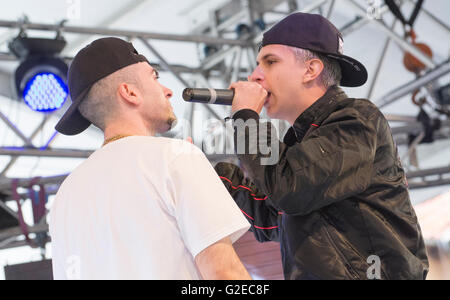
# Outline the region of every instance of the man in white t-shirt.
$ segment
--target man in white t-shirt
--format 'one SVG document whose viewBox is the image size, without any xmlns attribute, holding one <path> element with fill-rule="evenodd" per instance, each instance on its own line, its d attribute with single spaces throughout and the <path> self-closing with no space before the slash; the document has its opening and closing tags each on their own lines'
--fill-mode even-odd
<svg viewBox="0 0 450 300">
<path fill-rule="evenodd" d="M 170 129 L 176 120 L 169 100 L 173 93 L 158 82 L 158 73 L 153 69 L 144 56 L 138 54 L 132 44 L 116 38 L 107 38 L 95 41 L 77 54 L 69 70 L 69 87 L 73 103 L 56 127 L 59 132 L 66 135 L 75 135 L 85 131 L 92 123 L 105 133 L 105 145 L 93 154 L 65 180 L 57 194 L 50 215 L 50 232 L 52 239 L 54 279 L 251 279 L 231 245 L 249 229 L 249 225 L 202 152 L 194 146 L 184 141 L 153 137 Z"/>
</svg>

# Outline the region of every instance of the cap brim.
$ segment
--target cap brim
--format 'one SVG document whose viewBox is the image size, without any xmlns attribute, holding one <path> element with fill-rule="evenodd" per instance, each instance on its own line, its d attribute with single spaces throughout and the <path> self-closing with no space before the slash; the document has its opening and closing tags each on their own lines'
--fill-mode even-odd
<svg viewBox="0 0 450 300">
<path fill-rule="evenodd" d="M 77 99 L 73 101 L 71 106 L 69 108 L 55 127 L 58 132 L 65 135 L 72 136 L 79 134 L 86 130 L 91 124 L 91 122 L 84 118 L 79 111 L 78 108 L 83 99 L 86 97 L 90 89 L 88 89 L 81 93 Z"/>
<path fill-rule="evenodd" d="M 342 74 L 341 86 L 348 87 L 358 87 L 363 85 L 367 82 L 368 78 L 368 73 L 364 65 L 358 61 L 348 56 L 343 55 L 331 54 L 326 54 L 327 57 L 337 60 L 340 65 Z"/>
</svg>

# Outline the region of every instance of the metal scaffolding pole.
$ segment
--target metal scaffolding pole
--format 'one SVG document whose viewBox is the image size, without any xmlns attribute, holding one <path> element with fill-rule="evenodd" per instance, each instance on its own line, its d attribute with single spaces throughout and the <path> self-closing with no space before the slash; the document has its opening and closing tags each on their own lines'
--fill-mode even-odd
<svg viewBox="0 0 450 300">
<path fill-rule="evenodd" d="M 450 61 L 447 62 L 430 71 L 426 74 L 413 81 L 402 86 L 394 90 L 379 98 L 375 103 L 381 108 L 382 108 L 407 95 L 411 93 L 433 81 L 449 73 L 450 73 Z"/>
<path fill-rule="evenodd" d="M 340 29 L 341 34 L 345 37 L 358 29 L 370 23 L 370 19 L 361 17 L 359 14 L 355 19 Z M 390 12 L 389 8 L 387 5 L 383 5 L 380 9 L 379 11 L 380 17 L 383 17 L 386 13 Z M 402 0 L 403 1 L 399 1 L 401 6 L 404 2 L 404 0 Z"/>
<path fill-rule="evenodd" d="M 145 4 L 149 2 L 146 0 L 133 0 L 131 3 L 126 1 L 124 6 L 115 11 L 105 19 L 99 23 L 95 25 L 98 27 L 102 27 L 107 28 L 112 26 L 117 23 L 126 21 L 125 18 L 134 12 L 141 10 Z M 73 42 L 71 42 L 70 46 L 64 49 L 63 53 L 69 53 L 79 48 L 84 46 L 89 40 L 85 37 L 81 37 Z"/>
<path fill-rule="evenodd" d="M 448 167 L 440 168 L 436 168 L 432 169 L 422 170 L 410 172 L 408 174 L 408 178 L 410 179 L 417 178 L 421 178 L 429 176 L 438 175 L 450 174 L 450 166 Z"/>
<path fill-rule="evenodd" d="M 19 237 L 23 235 L 22 230 L 19 226 L 14 228 L 10 228 L 5 230 L 1 230 L 0 233 L 0 241 L 3 240 L 10 239 L 14 237 Z M 39 224 L 35 226 L 28 226 L 28 233 L 32 234 L 33 233 L 49 232 L 48 231 L 48 224 Z"/>
<path fill-rule="evenodd" d="M 176 72 L 180 74 L 197 74 L 202 71 L 199 69 L 181 65 L 170 65 L 171 69 Z M 0 61 L 20 61 L 17 57 L 8 53 L 0 53 Z M 11 75 L 0 71 L 0 81 L 5 81 L 7 82 L 11 80 L 10 77 Z M 164 67 L 157 63 L 151 63 L 152 67 L 165 72 L 165 71 L 169 72 L 169 70 L 164 69 Z M 13 96 L 4 92 L 3 89 L 0 89 L 0 94 L 1 94 L 8 98 L 14 98 Z M 63 58 L 67 63 L 71 63 L 73 57 L 65 57 Z M 8 93 L 10 93 L 10 88 L 8 85 Z"/>
<path fill-rule="evenodd" d="M 0 119 L 2 119 L 5 124 L 24 142 L 26 146 L 31 147 L 33 147 L 32 141 L 25 136 L 5 115 L 1 112 L 0 113 Z"/>
<path fill-rule="evenodd" d="M 10 156 L 17 157 L 21 156 L 36 157 L 72 158 L 76 158 L 85 159 L 89 157 L 94 151 L 80 150 L 56 149 L 48 150 L 34 149 L 30 148 L 2 147 L 0 149 L 0 156 Z"/>
<path fill-rule="evenodd" d="M 419 122 L 414 122 L 416 123 L 411 123 L 405 126 L 393 127 L 392 129 L 392 133 L 394 136 L 402 134 L 417 134 L 423 131 L 424 130 L 423 125 L 423 124 Z M 442 122 L 441 127 L 444 128 L 450 128 L 450 119 L 446 121 Z"/>
<path fill-rule="evenodd" d="M 413 182 L 409 183 L 409 189 L 411 190 L 423 188 L 428 188 L 432 187 L 441 186 L 450 185 L 450 179 L 447 179 L 445 180 L 426 181 L 422 182 Z"/>
<path fill-rule="evenodd" d="M 27 30 L 49 31 L 85 35 L 117 36 L 132 39 L 138 39 L 159 59 L 159 63 L 151 65 L 163 71 L 171 72 L 184 86 L 189 87 L 188 80 L 184 79 L 182 74 L 193 74 L 210 86 L 209 79 L 218 78 L 235 81 L 245 72 L 249 72 L 254 66 L 256 58 L 251 51 L 252 47 L 262 39 L 262 32 L 256 36 L 233 39 L 223 38 L 221 34 L 233 32 L 229 29 L 234 27 L 241 22 L 250 22 L 250 26 L 254 26 L 253 20 L 255 16 L 263 16 L 265 12 L 258 10 L 250 0 L 243 0 L 246 4 L 245 8 L 233 14 L 227 19 L 220 23 L 216 14 L 211 14 L 215 19 L 211 18 L 209 26 L 204 26 L 193 34 L 163 34 L 139 31 L 117 30 L 97 26 L 92 28 L 19 22 L 0 21 L 0 27 L 15 29 L 26 27 Z M 381 107 L 385 106 L 450 72 L 450 61 L 437 67 L 435 62 L 394 32 L 394 27 L 388 28 L 382 20 L 373 20 L 367 17 L 367 12 L 356 0 L 345 0 L 359 16 L 341 30 L 344 36 L 368 24 L 372 24 L 387 35 L 387 41 L 379 59 L 379 63 L 370 91 L 374 90 L 378 73 L 380 72 L 389 41 L 395 41 L 402 50 L 410 52 L 426 64 L 432 70 L 423 76 L 392 91 L 375 102 Z M 198 68 L 172 65 L 153 47 L 151 40 L 160 40 L 178 42 L 199 43 L 211 46 L 216 46 L 219 51 L 203 60 Z M 0 117 L 25 143 L 25 148 L 16 148 L 0 147 L 0 156 L 12 156 L 11 161 L 3 173 L 7 171 L 18 157 L 51 157 L 87 159 L 95 150 L 87 150 L 35 148 L 32 144 L 33 139 L 41 126 L 28 138 L 24 135 L 0 112 Z M 450 179 L 444 176 L 450 175 L 450 167 L 409 172 L 408 177 L 411 189 L 447 184 L 450 184 Z M 408 144 L 407 134 L 417 134 L 423 132 L 423 124 L 416 121 L 416 117 L 409 116 L 387 115 L 387 119 L 392 122 L 406 122 L 406 126 L 394 127 L 392 131 L 397 140 Z M 16 227 L 0 232 L 0 249 L 21 245 L 27 245 L 25 241 L 17 240 L 22 234 L 21 228 Z M 338 1 L 332 0 L 316 0 L 310 2 L 298 11 L 309 12 L 323 8 L 328 18 L 338 6 Z M 56 193 L 58 187 L 69 175 L 59 175 L 52 177 L 42 178 L 40 182 L 49 186 L 48 194 Z M 10 201 L 12 179 L 0 176 L 0 190 L 5 200 Z M 233 155 L 206 155 L 212 162 L 238 159 Z M 450 31 L 448 26 L 429 12 L 423 9 L 424 13 L 438 24 L 445 30 Z M 30 233 L 46 232 L 48 228 L 46 224 L 39 224 L 29 228 Z M 0 60 L 7 61 L 17 61 L 16 57 L 7 53 L 0 53 Z M 216 107 L 203 106 L 218 119 L 223 120 L 213 108 L 220 108 Z M 20 179 L 19 187 L 27 188 L 30 183 L 31 179 Z M 378 12 L 382 15 L 390 12 L 387 6 L 383 5 Z M 445 138 L 445 130 L 436 132 L 436 139 Z M 242 66 L 243 55 L 248 55 L 249 65 Z M 442 123 L 443 128 L 450 127 L 450 120 Z M 227 62 L 224 68 L 218 66 L 221 62 Z M 414 3 L 414 0 L 401 0 L 402 4 L 408 1 Z M 189 116 L 193 118 L 193 106 Z M 143 3 L 143 0 L 136 0 L 135 3 Z M 28 195 L 24 194 L 20 197 L 25 199 Z M 290 1 L 291 6 L 298 2 Z M 429 180 L 431 176 L 439 177 Z M 53 136 L 48 142 L 53 142 Z M 0 200 L 0 210 L 3 204 Z M 234 56 L 230 63 L 229 58 Z M 7 212 L 15 214 L 12 210 Z M 73 58 L 65 58 L 69 61 Z M 205 36 L 206 31 L 209 35 Z"/>
<path fill-rule="evenodd" d="M 203 70 L 207 70 L 212 68 L 218 64 L 223 61 L 228 57 L 235 54 L 242 47 L 236 46 L 228 48 L 227 48 L 220 51 L 210 56 L 203 61 L 201 67 L 199 67 Z"/>
<path fill-rule="evenodd" d="M 311 2 L 311 3 L 299 10 L 299 12 L 308 13 L 312 12 L 331 0 L 318 0 Z M 256 44 L 257 44 L 261 41 L 263 37 L 263 33 L 261 33 L 253 39 L 253 43 Z M 271 28 L 267 28 L 268 31 Z"/>
<path fill-rule="evenodd" d="M 386 119 L 390 122 L 399 122 L 412 123 L 416 123 L 417 121 L 417 117 L 415 116 L 410 116 L 391 114 L 385 114 Z"/>
<path fill-rule="evenodd" d="M 335 6 L 336 0 L 332 0 L 331 2 L 328 10 L 326 16 L 327 19 L 330 19 Z"/>
<path fill-rule="evenodd" d="M 48 31 L 66 33 L 72 33 L 89 35 L 118 36 L 129 38 L 140 38 L 148 40 L 161 40 L 179 42 L 204 43 L 211 45 L 232 45 L 247 46 L 249 41 L 221 38 L 202 35 L 191 35 L 187 34 L 183 35 L 175 34 L 167 34 L 155 33 L 140 31 L 118 30 L 103 28 L 92 28 L 72 26 L 65 26 L 49 24 L 35 23 L 26 23 L 26 30 L 33 30 Z M 16 21 L 0 21 L 0 27 L 9 28 L 14 28 L 21 29 L 25 23 Z"/>
<path fill-rule="evenodd" d="M 385 23 L 380 20 L 374 19 L 370 19 L 367 15 L 367 11 L 357 3 L 353 0 L 345 0 L 350 6 L 354 11 L 362 17 L 367 19 L 375 26 L 387 35 L 401 47 L 404 51 L 409 52 L 416 57 L 421 61 L 429 68 L 433 69 L 436 67 L 436 63 L 415 46 L 409 43 L 404 39 L 391 30 Z"/>
<path fill-rule="evenodd" d="M 148 41 L 142 38 L 141 37 L 141 42 L 157 57 L 161 64 L 165 69 L 170 71 L 187 89 L 189 85 L 181 76 L 181 75 L 171 68 L 167 61 L 163 58 L 155 48 L 153 48 Z M 205 105 L 206 109 L 216 118 L 219 120 L 223 119 L 212 109 L 209 106 Z"/>
<path fill-rule="evenodd" d="M 60 184 L 66 179 L 68 175 L 64 173 L 64 175 L 53 176 L 49 177 L 43 177 L 40 179 L 38 184 L 42 184 L 46 185 L 51 184 Z M 3 191 L 10 191 L 13 179 L 9 178 L 2 178 L 4 179 L 0 179 L 0 190 Z M 25 178 L 23 179 L 19 179 L 18 186 L 19 187 L 28 188 L 30 184 L 33 179 L 29 178 Z"/>
<path fill-rule="evenodd" d="M 29 139 L 31 142 L 35 138 L 45 125 L 49 119 L 49 117 L 47 116 L 45 116 L 42 121 L 41 123 L 35 130 L 32 134 Z M 17 161 L 18 157 L 12 157 L 8 164 L 6 165 L 2 171 L 1 170 L 0 176 L 5 176 L 7 172 L 15 163 Z"/>
<path fill-rule="evenodd" d="M 387 51 L 388 51 L 391 40 L 390 36 L 386 40 L 379 58 L 377 66 L 367 95 L 367 99 L 371 99 L 378 81 L 381 70 L 385 60 Z M 391 30 L 394 30 L 397 23 L 396 19 L 391 26 Z"/>
<path fill-rule="evenodd" d="M 445 23 L 425 8 L 422 7 L 421 12 L 422 10 L 423 14 L 430 18 L 432 20 L 442 28 L 448 32 L 446 33 L 450 33 L 450 27 Z M 416 4 L 417 3 L 413 0 L 407 0 L 410 2 L 414 4 Z"/>
<path fill-rule="evenodd" d="M 446 185 L 450 185 L 450 166 L 446 167 L 429 169 L 415 171 L 407 173 L 407 177 L 409 182 L 409 188 L 412 189 L 424 188 L 438 186 Z M 420 178 L 423 180 L 421 181 L 416 181 L 416 179 Z M 432 179 L 426 177 L 435 177 Z M 443 177 L 446 176 L 446 178 Z"/>
</svg>

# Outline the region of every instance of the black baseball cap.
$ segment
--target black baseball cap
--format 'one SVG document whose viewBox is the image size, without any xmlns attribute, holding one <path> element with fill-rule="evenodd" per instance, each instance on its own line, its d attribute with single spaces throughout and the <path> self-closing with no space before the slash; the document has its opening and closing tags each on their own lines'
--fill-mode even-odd
<svg viewBox="0 0 450 300">
<path fill-rule="evenodd" d="M 94 84 L 119 70 L 131 65 L 142 62 L 149 63 L 145 56 L 139 54 L 131 43 L 125 41 L 117 38 L 103 38 L 93 42 L 78 53 L 73 60 L 68 73 L 68 82 L 70 95 L 72 100 L 72 104 L 56 126 L 55 129 L 62 134 L 71 136 L 79 134 L 86 130 L 92 123 L 84 118 L 78 110 L 79 106 L 88 94 Z"/>
<path fill-rule="evenodd" d="M 332 23 L 322 16 L 317 14 L 295 13 L 285 18 L 264 34 L 262 47 L 273 44 L 285 45 L 305 49 L 323 54 L 329 58 L 336 60 L 340 64 L 342 72 L 342 78 L 341 85 L 348 87 L 356 87 L 364 85 L 367 81 L 368 77 L 367 71 L 363 64 L 353 58 L 343 55 L 343 46 L 344 42 L 341 33 Z"/>
</svg>

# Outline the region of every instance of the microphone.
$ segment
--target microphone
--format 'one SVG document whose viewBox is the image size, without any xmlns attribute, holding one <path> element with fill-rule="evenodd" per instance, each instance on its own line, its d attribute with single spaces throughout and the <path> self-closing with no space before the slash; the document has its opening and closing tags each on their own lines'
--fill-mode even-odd
<svg viewBox="0 0 450 300">
<path fill-rule="evenodd" d="M 227 105 L 231 106 L 235 95 L 235 91 L 234 90 L 198 89 L 188 88 L 183 91 L 183 98 L 186 102 L 197 103 L 210 104 L 223 105 Z"/>
</svg>

